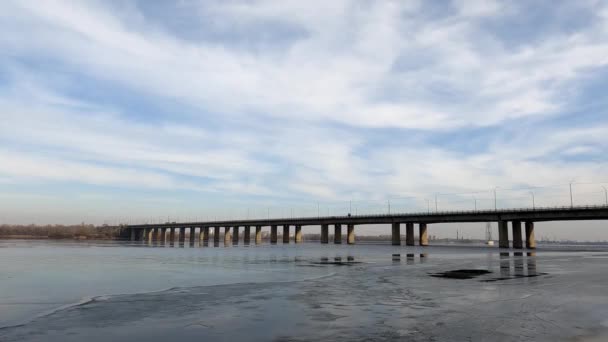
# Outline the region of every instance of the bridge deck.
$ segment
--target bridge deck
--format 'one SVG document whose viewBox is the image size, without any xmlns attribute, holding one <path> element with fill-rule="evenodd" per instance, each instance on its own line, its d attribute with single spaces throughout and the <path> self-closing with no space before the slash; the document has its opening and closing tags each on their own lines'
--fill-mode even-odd
<svg viewBox="0 0 608 342">
<path fill-rule="evenodd" d="M 422 213 L 405 213 L 366 215 L 336 216 L 285 218 L 238 220 L 228 220 L 193 222 L 182 222 L 155 224 L 146 224 L 128 225 L 127 227 L 133 229 L 183 227 L 187 228 L 194 227 L 218 227 L 241 226 L 271 226 L 276 225 L 305 226 L 329 224 L 359 225 L 405 223 L 454 223 L 477 222 L 510 221 L 518 220 L 535 222 L 546 221 L 591 220 L 608 220 L 608 206 L 579 206 L 575 207 L 559 207 L 527 209 L 511 209 L 468 211 L 430 212 Z"/>
</svg>

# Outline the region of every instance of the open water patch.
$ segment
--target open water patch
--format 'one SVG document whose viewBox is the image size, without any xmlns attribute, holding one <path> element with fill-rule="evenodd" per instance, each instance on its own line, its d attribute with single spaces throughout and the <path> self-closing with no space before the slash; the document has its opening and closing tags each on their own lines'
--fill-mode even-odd
<svg viewBox="0 0 608 342">
<path fill-rule="evenodd" d="M 434 277 L 452 279 L 472 279 L 484 275 L 492 273 L 493 272 L 488 270 L 482 269 L 459 269 L 455 270 L 437 273 L 429 274 Z"/>
</svg>

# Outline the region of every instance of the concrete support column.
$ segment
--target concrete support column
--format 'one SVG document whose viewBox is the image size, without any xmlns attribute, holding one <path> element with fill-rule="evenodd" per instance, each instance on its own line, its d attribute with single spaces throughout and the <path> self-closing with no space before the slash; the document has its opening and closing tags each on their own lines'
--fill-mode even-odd
<svg viewBox="0 0 608 342">
<path fill-rule="evenodd" d="M 202 227 L 201 230 L 199 237 L 200 241 L 205 245 L 207 245 L 209 242 L 209 233 L 210 227 Z"/>
<path fill-rule="evenodd" d="M 159 238 L 161 243 L 164 244 L 165 244 L 166 240 L 166 228 L 160 228 L 160 236 Z"/>
<path fill-rule="evenodd" d="M 141 229 L 137 232 L 139 232 L 139 236 L 138 236 L 141 241 L 146 241 L 147 237 L 146 229 Z"/>
<path fill-rule="evenodd" d="M 221 232 L 220 231 L 221 228 L 219 226 L 215 226 L 217 227 L 214 227 L 214 245 L 218 245 L 219 244 Z"/>
<path fill-rule="evenodd" d="M 234 226 L 236 227 L 233 227 L 234 232 L 233 233 L 233 242 L 235 245 L 238 244 L 239 240 L 239 226 Z"/>
<path fill-rule="evenodd" d="M 321 233 L 320 242 L 323 244 L 328 244 L 329 240 L 329 228 L 327 224 L 322 224 L 321 227 Z"/>
<path fill-rule="evenodd" d="M 250 226 L 245 226 L 244 229 L 244 235 L 243 240 L 245 244 L 250 244 Z"/>
<path fill-rule="evenodd" d="M 428 246 L 428 239 L 427 224 L 425 223 L 419 223 L 419 245 L 422 246 Z"/>
<path fill-rule="evenodd" d="M 528 222 L 525 222 L 526 244 L 526 248 L 531 249 L 535 249 L 536 247 L 535 237 L 534 230 L 534 222 L 530 221 L 526 221 Z"/>
<path fill-rule="evenodd" d="M 270 240 L 271 244 L 276 244 L 278 240 L 278 236 L 277 227 L 276 225 L 272 225 L 271 228 Z"/>
<path fill-rule="evenodd" d="M 521 221 L 512 221 L 512 225 L 513 247 L 515 249 L 523 249 L 522 232 L 521 225 Z"/>
<path fill-rule="evenodd" d="M 413 246 L 415 245 L 414 228 L 414 223 L 406 223 L 406 246 Z"/>
<path fill-rule="evenodd" d="M 342 242 L 342 237 L 341 224 L 335 224 L 334 227 L 334 243 L 337 244 L 341 244 Z"/>
<path fill-rule="evenodd" d="M 303 241 L 302 232 L 302 226 L 298 225 L 296 225 L 295 230 L 295 243 L 300 243 Z"/>
<path fill-rule="evenodd" d="M 289 229 L 289 225 L 284 225 L 283 228 L 283 242 L 284 244 L 288 244 L 290 242 Z"/>
<path fill-rule="evenodd" d="M 185 243 L 185 234 L 186 228 L 184 227 L 180 228 L 179 229 L 179 243 L 181 244 Z"/>
<path fill-rule="evenodd" d="M 175 240 L 175 228 L 171 227 L 173 228 L 169 228 L 170 231 L 169 238 L 170 243 L 173 244 Z"/>
<path fill-rule="evenodd" d="M 136 234 L 135 229 L 130 229 L 130 241 L 135 241 L 136 239 Z"/>
<path fill-rule="evenodd" d="M 262 227 L 260 226 L 256 226 L 255 237 L 255 243 L 257 244 L 261 244 L 262 240 Z"/>
<path fill-rule="evenodd" d="M 399 245 L 401 244 L 400 235 L 400 223 L 392 223 L 392 245 Z"/>
<path fill-rule="evenodd" d="M 157 241 L 158 229 L 156 228 L 152 228 L 150 233 L 151 237 L 151 241 L 155 242 Z"/>
<path fill-rule="evenodd" d="M 146 241 L 152 241 L 153 237 L 153 230 L 152 228 L 148 228 L 147 230 L 146 228 Z"/>
<path fill-rule="evenodd" d="M 502 248 L 509 248 L 508 226 L 508 221 L 499 221 L 498 224 L 499 243 L 499 247 Z"/>
<path fill-rule="evenodd" d="M 355 236 L 354 225 L 352 224 L 348 224 L 347 229 L 347 244 L 355 244 Z"/>
<path fill-rule="evenodd" d="M 195 227 L 191 227 L 189 230 L 189 241 L 190 245 L 194 245 L 195 241 Z"/>
<path fill-rule="evenodd" d="M 229 245 L 231 242 L 231 238 L 232 236 L 231 231 L 231 227 L 225 227 L 224 239 L 224 243 L 225 245 Z"/>
</svg>

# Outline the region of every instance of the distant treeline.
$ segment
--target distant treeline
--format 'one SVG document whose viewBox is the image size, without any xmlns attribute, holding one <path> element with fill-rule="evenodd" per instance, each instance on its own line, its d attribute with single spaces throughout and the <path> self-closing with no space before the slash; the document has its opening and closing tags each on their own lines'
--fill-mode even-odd
<svg viewBox="0 0 608 342">
<path fill-rule="evenodd" d="M 125 238 L 125 232 L 119 228 L 104 226 L 97 226 L 85 223 L 77 225 L 10 225 L 6 224 L 0 225 L 0 238 L 38 238 L 61 239 L 116 239 Z"/>
</svg>

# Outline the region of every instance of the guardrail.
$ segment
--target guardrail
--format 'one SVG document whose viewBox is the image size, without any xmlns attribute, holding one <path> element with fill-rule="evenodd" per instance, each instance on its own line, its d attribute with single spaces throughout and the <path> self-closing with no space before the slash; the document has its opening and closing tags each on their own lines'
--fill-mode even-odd
<svg viewBox="0 0 608 342">
<path fill-rule="evenodd" d="M 374 214 L 358 215 L 324 216 L 285 217 L 279 218 L 258 218 L 248 219 L 226 220 L 196 221 L 198 222 L 173 222 L 161 223 L 157 225 L 178 224 L 190 225 L 200 223 L 239 223 L 265 221 L 267 222 L 278 221 L 319 220 L 342 220 L 351 218 L 360 219 L 370 219 L 384 217 L 407 216 L 424 216 L 428 217 L 435 216 L 458 215 L 476 215 L 503 213 L 507 214 L 537 212 L 562 211 L 592 210 L 597 209 L 608 209 L 608 205 L 588 205 L 584 206 L 565 206 L 551 207 L 519 208 L 494 209 L 476 210 L 446 211 L 403 212 Z M 132 224 L 128 226 L 149 225 L 155 225 L 157 224 L 144 222 L 139 224 Z"/>
</svg>

